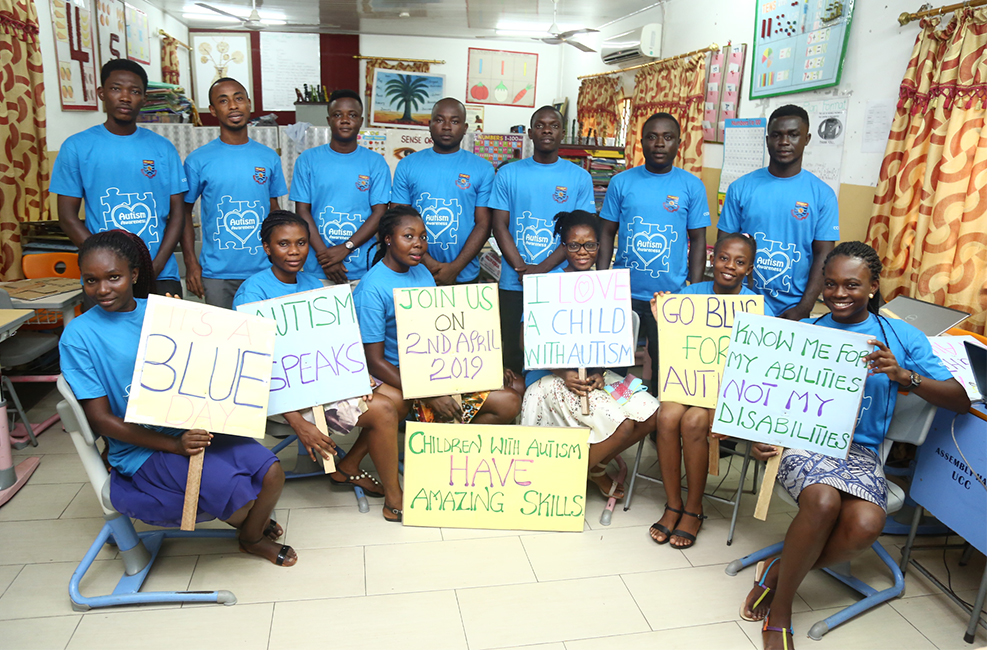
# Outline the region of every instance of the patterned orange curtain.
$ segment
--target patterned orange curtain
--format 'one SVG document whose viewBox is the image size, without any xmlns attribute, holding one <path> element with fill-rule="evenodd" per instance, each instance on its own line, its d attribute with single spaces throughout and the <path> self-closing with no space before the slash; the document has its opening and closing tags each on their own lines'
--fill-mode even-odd
<svg viewBox="0 0 1000 650">
<path fill-rule="evenodd" d="M 45 114 L 42 56 L 38 41 L 39 28 L 34 0 L 0 0 L 0 148 L 4 153 L 0 157 L 0 280 L 22 279 L 20 222 L 49 219 L 47 206 L 49 170 L 46 158 Z"/>
<path fill-rule="evenodd" d="M 617 133 L 620 116 L 617 109 L 622 96 L 622 92 L 619 79 L 612 76 L 602 76 L 583 80 L 579 88 L 577 104 L 577 116 L 581 137 L 586 137 L 592 128 L 596 137 L 609 138 L 614 138 Z"/>
<path fill-rule="evenodd" d="M 161 40 L 161 69 L 163 82 L 178 85 L 180 80 L 180 73 L 177 49 L 179 45 L 179 41 L 172 37 L 167 35 L 162 35 Z"/>
<path fill-rule="evenodd" d="M 986 105 L 987 7 L 959 10 L 945 30 L 937 31 L 940 19 L 923 20 L 900 90 L 900 96 L 877 186 L 867 240 L 881 255 L 884 269 L 880 286 L 886 301 L 901 294 L 972 313 L 960 327 L 985 334 L 987 301 L 986 271 L 987 219 L 987 118 Z"/>
<path fill-rule="evenodd" d="M 681 142 L 674 164 L 700 177 L 703 163 L 703 133 L 705 70 L 705 53 L 700 53 L 685 59 L 677 59 L 642 68 L 636 75 L 631 117 L 626 136 L 625 154 L 628 167 L 634 167 L 644 163 L 641 145 L 641 127 L 647 118 L 657 112 L 669 112 L 680 122 Z"/>
<path fill-rule="evenodd" d="M 366 62 L 365 81 L 364 108 L 366 112 L 365 122 L 367 123 L 368 119 L 367 115 L 369 111 L 371 102 L 372 86 L 376 67 L 377 68 L 392 70 L 415 72 L 422 72 L 426 73 L 430 71 L 430 64 L 425 62 L 411 63 L 400 62 L 395 64 L 391 64 L 385 59 L 368 59 Z"/>
</svg>

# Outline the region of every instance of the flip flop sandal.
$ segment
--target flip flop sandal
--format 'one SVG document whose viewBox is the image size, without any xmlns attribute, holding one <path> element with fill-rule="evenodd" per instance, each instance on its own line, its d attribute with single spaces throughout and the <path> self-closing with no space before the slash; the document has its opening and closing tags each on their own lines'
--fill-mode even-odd
<svg viewBox="0 0 1000 650">
<path fill-rule="evenodd" d="M 289 551 L 291 551 L 292 547 L 288 545 L 282 545 L 273 563 L 278 566 L 284 567 L 284 561 L 287 559 Z M 253 555 L 257 555 L 249 551 L 244 547 L 244 543 L 242 540 L 238 540 L 239 550 L 242 552 Z M 264 539 L 263 536 L 254 542 L 247 544 L 251 546 L 255 545 Z"/>
<path fill-rule="evenodd" d="M 691 534 L 685 531 L 677 530 L 676 527 L 672 534 L 672 535 L 691 541 L 691 544 L 684 546 L 679 546 L 672 543 L 670 544 L 672 548 L 683 550 L 692 548 L 696 541 L 698 533 Z M 703 514 L 697 514 L 689 512 L 685 510 L 682 514 L 682 518 L 684 515 L 703 521 L 709 518 Z"/>
<path fill-rule="evenodd" d="M 651 525 L 651 528 L 663 533 L 664 533 L 665 537 L 662 541 L 658 541 L 650 536 L 651 538 L 656 544 L 661 545 L 666 544 L 673 533 L 663 525 L 656 522 Z M 665 507 L 665 512 L 668 511 L 674 512 L 679 514 L 683 514 L 683 510 L 671 508 L 668 504 Z"/>
<path fill-rule="evenodd" d="M 272 519 L 270 519 L 269 524 L 265 528 L 263 532 L 265 536 L 269 537 L 272 541 L 276 541 L 284 532 L 276 521 Z"/>
<path fill-rule="evenodd" d="M 361 488 L 364 494 L 370 497 L 381 498 L 385 496 L 384 493 L 380 493 L 372 491 L 357 483 L 357 481 L 367 478 L 372 481 L 375 485 L 380 485 L 380 482 L 374 477 L 367 473 L 367 471 L 362 469 L 359 475 L 353 476 L 347 476 L 348 481 L 336 481 L 331 475 L 330 480 L 333 485 L 340 487 L 357 487 Z"/>
<path fill-rule="evenodd" d="M 617 501 L 625 498 L 625 488 L 623 484 L 619 486 L 618 482 L 613 480 L 611 490 L 606 491 L 598 485 L 599 492 L 606 498 L 616 498 Z M 607 475 L 607 464 L 595 464 L 595 470 L 589 471 L 589 479 L 596 484 L 596 478 Z M 614 496 L 619 489 L 621 492 L 621 496 Z"/>
<path fill-rule="evenodd" d="M 766 560 L 762 560 L 758 562 L 755 568 L 755 575 L 754 586 L 760 587 L 764 590 L 752 605 L 749 604 L 750 595 L 748 595 L 743 604 L 739 613 L 741 618 L 749 622 L 757 622 L 752 616 L 753 611 L 773 589 L 764 584 L 767 575 L 774 563 L 778 561 L 781 557 L 775 557 L 765 566 Z"/>
<path fill-rule="evenodd" d="M 386 521 L 396 523 L 402 523 L 402 511 L 398 509 L 392 508 L 387 507 L 389 506 L 383 506 L 383 517 Z M 384 514 L 386 510 L 387 510 L 394 516 L 390 518 Z"/>
<path fill-rule="evenodd" d="M 769 616 L 765 618 L 762 633 L 768 631 L 781 633 L 782 637 L 783 645 L 784 650 L 789 650 L 789 636 L 793 636 L 794 634 L 793 628 L 790 626 L 786 628 L 769 626 Z"/>
</svg>

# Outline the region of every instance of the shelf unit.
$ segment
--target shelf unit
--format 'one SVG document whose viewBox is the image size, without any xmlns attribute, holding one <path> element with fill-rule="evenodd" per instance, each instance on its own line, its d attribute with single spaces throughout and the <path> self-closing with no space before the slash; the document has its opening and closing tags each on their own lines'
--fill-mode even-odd
<svg viewBox="0 0 1000 650">
<path fill-rule="evenodd" d="M 590 173 L 594 185 L 595 205 L 595 212 L 600 212 L 609 182 L 614 175 L 625 170 L 624 148 L 604 146 L 568 144 L 560 146 L 559 153 L 560 157 L 579 165 Z"/>
</svg>

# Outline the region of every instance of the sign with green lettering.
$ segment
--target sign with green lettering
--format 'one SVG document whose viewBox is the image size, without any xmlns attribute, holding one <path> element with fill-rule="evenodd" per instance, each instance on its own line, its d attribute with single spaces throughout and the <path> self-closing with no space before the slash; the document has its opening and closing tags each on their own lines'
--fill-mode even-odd
<svg viewBox="0 0 1000 650">
<path fill-rule="evenodd" d="M 404 525 L 414 526 L 579 532 L 583 530 L 589 448 L 589 430 L 584 428 L 421 423 L 408 421 L 405 438 Z"/>
<path fill-rule="evenodd" d="M 752 441 L 815 452 L 838 458 L 847 457 L 855 426 L 862 408 L 871 408 L 870 404 L 863 405 L 864 384 L 867 376 L 866 357 L 873 349 L 866 335 L 743 312 L 735 315 L 712 428 L 713 432 Z"/>
</svg>

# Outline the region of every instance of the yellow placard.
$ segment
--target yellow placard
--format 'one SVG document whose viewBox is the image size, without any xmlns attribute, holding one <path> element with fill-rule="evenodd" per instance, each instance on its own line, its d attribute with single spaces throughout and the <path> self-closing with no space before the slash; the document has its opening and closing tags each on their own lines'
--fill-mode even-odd
<svg viewBox="0 0 1000 650">
<path fill-rule="evenodd" d="M 584 428 L 440 424 L 407 421 L 405 441 L 404 525 L 417 526 L 514 530 L 583 531 L 589 446 L 589 430 Z"/>
<path fill-rule="evenodd" d="M 211 432 L 259 438 L 264 437 L 276 328 L 274 320 L 192 302 L 150 295 L 142 327 L 139 349 L 134 369 L 125 420 L 139 424 L 186 429 L 201 428 Z"/>
<path fill-rule="evenodd" d="M 660 400 L 713 409 L 717 402 L 723 369 L 725 365 L 734 315 L 739 312 L 764 314 L 764 301 L 761 295 L 721 295 L 670 294 L 658 297 L 657 313 L 659 348 L 659 368 L 658 375 Z"/>
<path fill-rule="evenodd" d="M 502 389 L 503 385 L 503 370 L 497 284 L 472 284 L 468 285 L 394 289 L 394 295 L 400 371 L 404 398 L 409 399 Z"/>
</svg>

